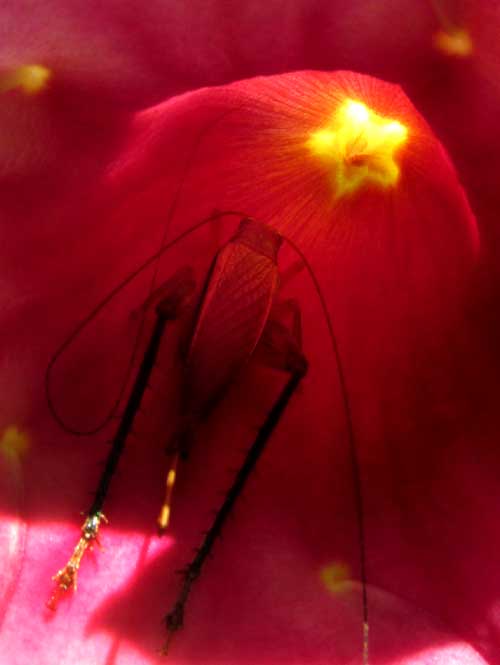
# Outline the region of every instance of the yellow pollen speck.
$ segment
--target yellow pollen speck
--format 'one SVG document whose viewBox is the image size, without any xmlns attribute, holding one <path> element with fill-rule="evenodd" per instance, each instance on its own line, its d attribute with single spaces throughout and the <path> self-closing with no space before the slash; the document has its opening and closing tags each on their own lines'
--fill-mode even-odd
<svg viewBox="0 0 500 665">
<path fill-rule="evenodd" d="M 167 505 L 163 505 L 161 509 L 160 514 L 158 520 L 158 524 L 161 529 L 166 529 L 168 525 L 170 517 L 170 507 Z"/>
<path fill-rule="evenodd" d="M 174 469 L 170 469 L 167 476 L 166 484 L 168 488 L 170 488 L 174 485 L 176 477 L 176 473 Z"/>
<path fill-rule="evenodd" d="M 473 51 L 473 42 L 467 30 L 457 28 L 449 31 L 440 30 L 433 35 L 433 42 L 436 49 L 447 55 L 459 57 L 467 57 L 471 55 Z"/>
<path fill-rule="evenodd" d="M 29 447 L 29 438 L 27 434 L 22 432 L 15 425 L 10 425 L 5 429 L 1 438 L 0 439 L 0 451 L 6 459 L 13 461 L 17 461 L 25 454 Z"/>
<path fill-rule="evenodd" d="M 339 593 L 346 589 L 346 585 L 351 579 L 351 575 L 349 565 L 337 562 L 323 568 L 320 573 L 322 581 L 327 589 L 333 593 Z"/>
<path fill-rule="evenodd" d="M 408 129 L 397 120 L 385 118 L 377 114 L 361 102 L 349 99 L 335 111 L 328 125 L 312 133 L 306 143 L 311 154 L 318 159 L 331 171 L 336 198 L 353 193 L 369 183 L 382 188 L 394 187 L 399 180 L 400 169 L 395 159 L 395 152 L 407 141 Z"/>
<path fill-rule="evenodd" d="M 16 88 L 22 89 L 25 94 L 30 95 L 38 93 L 45 88 L 51 76 L 51 71 L 46 66 L 34 64 L 32 65 L 24 65 L 0 74 L 0 92 L 6 92 Z"/>
</svg>

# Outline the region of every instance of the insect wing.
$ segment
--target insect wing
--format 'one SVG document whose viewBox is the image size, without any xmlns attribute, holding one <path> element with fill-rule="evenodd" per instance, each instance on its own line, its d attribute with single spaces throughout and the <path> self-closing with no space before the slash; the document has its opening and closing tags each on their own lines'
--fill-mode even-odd
<svg viewBox="0 0 500 665">
<path fill-rule="evenodd" d="M 282 241 L 278 235 L 252 220 L 244 220 L 235 236 L 218 254 L 208 278 L 188 348 L 184 378 L 183 393 L 185 410 L 194 416 L 202 417 L 220 398 L 228 386 L 253 353 L 264 329 L 278 284 L 277 252 Z"/>
</svg>

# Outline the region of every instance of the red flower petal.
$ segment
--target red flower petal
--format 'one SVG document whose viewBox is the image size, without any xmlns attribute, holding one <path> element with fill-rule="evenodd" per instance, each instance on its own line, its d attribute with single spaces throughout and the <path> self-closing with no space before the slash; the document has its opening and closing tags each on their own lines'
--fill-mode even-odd
<svg viewBox="0 0 500 665">
<path fill-rule="evenodd" d="M 372 661 L 418 662 L 432 655 L 440 663 L 459 653 L 464 663 L 483 661 L 453 633 L 466 633 L 467 606 L 475 606 L 475 617 L 486 615 L 489 600 L 472 581 L 465 562 L 484 562 L 482 547 L 463 544 L 463 523 L 450 523 L 450 507 L 440 499 L 454 497 L 464 482 L 468 446 L 453 442 L 460 427 L 468 426 L 471 416 L 453 382 L 463 342 L 450 343 L 477 251 L 475 224 L 448 158 L 420 116 L 398 88 L 359 75 L 306 73 L 239 83 L 229 88 L 190 94 L 136 116 L 113 167 L 104 175 L 97 199 L 75 210 L 79 233 L 60 224 L 56 247 L 72 247 L 72 263 L 61 260 L 57 290 L 50 276 L 41 281 L 38 295 L 24 319 L 39 327 L 43 305 L 49 307 L 53 330 L 31 367 L 32 377 L 40 376 L 45 360 L 70 324 L 131 267 L 155 248 L 164 231 L 169 203 L 178 200 L 169 234 L 177 233 L 217 208 L 236 207 L 276 226 L 305 249 L 319 275 L 336 328 L 350 392 L 365 494 L 369 582 L 392 594 L 369 587 Z M 306 354 L 312 367 L 299 397 L 293 403 L 236 515 L 192 597 L 184 632 L 178 636 L 172 658 L 218 662 L 274 662 L 291 654 L 308 663 L 360 661 L 362 644 L 360 589 L 348 580 L 359 577 L 359 551 L 350 462 L 337 377 L 327 333 L 315 291 L 302 272 L 283 291 L 299 298 L 303 309 Z M 3 628 L 9 656 L 24 663 L 41 643 L 45 660 L 97 662 L 119 651 L 125 662 L 148 662 L 162 634 L 158 621 L 176 592 L 172 570 L 184 561 L 206 523 L 205 507 L 217 504 L 213 493 L 228 486 L 225 466 L 238 454 L 231 444 L 244 443 L 271 403 L 281 377 L 254 368 L 222 407 L 200 438 L 196 462 L 188 470 L 178 497 L 172 534 L 177 540 L 156 545 L 147 537 L 161 498 L 163 458 L 157 434 L 130 448 L 107 510 L 113 524 L 102 532 L 107 550 L 84 563 L 77 595 L 48 624 L 40 623 L 41 606 L 50 591 L 49 579 L 70 552 L 78 531 L 75 517 L 96 477 L 92 462 L 103 455 L 99 442 L 68 448 L 38 407 L 31 423 L 37 438 L 25 467 L 26 516 L 31 527 L 19 584 Z M 390 192 L 371 187 L 333 203 L 329 179 L 303 147 L 310 132 L 324 124 L 346 96 L 362 101 L 382 116 L 396 119 L 409 128 L 408 151 L 401 151 L 401 178 Z M 121 379 L 134 329 L 126 314 L 142 300 L 146 282 L 139 280 L 73 347 L 61 370 L 57 397 L 67 416 L 91 420 L 109 405 Z M 162 271 L 167 274 L 180 264 L 192 261 L 200 275 L 228 228 L 223 225 L 220 234 L 206 228 L 164 257 Z M 465 604 L 449 602 L 458 575 L 450 566 L 449 543 L 453 543 Z M 441 463 L 444 441 L 464 463 L 447 476 Z M 347 582 L 326 583 L 332 570 L 344 571 Z M 441 563 L 439 585 L 431 574 L 433 560 Z M 444 492 L 431 490 L 437 477 Z M 65 283 L 75 284 L 72 294 L 65 293 Z M 154 398 L 168 406 L 168 400 L 160 393 Z M 431 616 L 446 617 L 446 627 Z M 185 182 L 176 200 L 179 181 Z"/>
<path fill-rule="evenodd" d="M 41 380 L 46 360 L 72 324 L 132 265 L 155 248 L 165 220 L 165 207 L 178 181 L 177 158 L 190 148 L 188 131 L 174 139 L 161 132 L 158 168 L 168 168 L 163 190 L 148 183 L 151 164 L 121 146 L 127 110 L 139 108 L 192 85 L 221 82 L 243 75 L 306 67 L 359 69 L 400 82 L 452 151 L 482 224 L 482 245 L 493 260 L 483 272 L 490 281 L 496 261 L 498 191 L 495 164 L 498 143 L 495 41 L 497 18 L 490 2 L 470 2 L 465 16 L 477 50 L 469 61 L 453 61 L 432 49 L 432 34 L 437 27 L 423 3 L 362 3 L 288 4 L 286 19 L 276 2 L 243 15 L 188 18 L 190 6 L 163 23 L 158 18 L 171 10 L 150 4 L 139 13 L 130 3 L 117 9 L 61 8 L 58 2 L 21 14 L 17 2 L 3 47 L 4 63 L 47 62 L 56 73 L 47 92 L 28 101 L 14 92 L 2 106 L 4 207 L 10 218 L 4 246 L 5 276 L 2 327 L 9 358 L 2 371 L 7 424 L 26 422 L 34 441 L 24 469 L 25 500 L 16 481 L 4 488 L 6 563 L 3 590 L 13 599 L 6 617 L 1 646 L 8 662 L 106 662 L 117 652 L 119 662 L 151 662 L 161 627 L 155 621 L 167 609 L 166 592 L 173 593 L 172 550 L 141 554 L 141 546 L 159 505 L 156 497 L 145 498 L 144 487 L 161 486 L 162 454 L 133 452 L 115 491 L 112 525 L 105 531 L 106 553 L 95 553 L 100 572 L 95 577 L 90 564 L 69 614 L 66 606 L 48 626 L 38 622 L 51 577 L 75 542 L 78 516 L 97 473 L 90 466 L 104 455 L 99 441 L 91 446 L 64 440 L 45 420 Z M 455 193 L 440 204 L 439 224 L 423 226 L 420 219 L 437 213 L 427 203 L 434 181 L 410 188 L 396 205 L 409 221 L 394 254 L 383 242 L 396 237 L 383 216 L 376 216 L 379 247 L 368 246 L 373 236 L 331 234 L 343 250 L 322 273 L 346 365 L 363 463 L 369 580 L 397 597 L 370 588 L 371 636 L 373 662 L 484 662 L 463 640 L 473 643 L 492 664 L 498 659 L 497 578 L 493 553 L 497 542 L 497 387 L 496 293 L 474 293 L 480 302 L 465 321 L 460 304 L 473 256 L 469 219 L 445 156 L 441 158 L 443 189 Z M 284 433 L 271 443 L 270 479 L 258 480 L 247 510 L 238 508 L 239 535 L 253 540 L 242 547 L 229 532 L 217 552 L 205 584 L 193 597 L 191 635 L 182 635 L 176 648 L 198 660 L 263 662 L 263 651 L 270 662 L 298 653 L 298 662 L 359 662 L 359 588 L 324 608 L 311 572 L 329 567 L 331 553 L 343 548 L 341 560 L 357 565 L 355 521 L 336 381 L 322 374 L 329 349 L 312 291 L 301 273 L 287 288 L 304 299 L 307 352 L 314 366 Z M 119 315 L 140 301 L 146 282 L 126 292 L 121 306 L 108 312 L 107 319 L 73 349 L 74 377 L 61 385 L 69 395 L 70 415 L 90 419 L 113 398 L 133 332 Z M 141 167 L 131 183 L 147 182 L 142 202 L 124 186 L 131 169 L 119 170 L 112 197 L 105 177 L 106 211 L 88 204 L 100 173 L 115 152 Z M 178 228 L 206 210 L 204 173 L 215 195 L 226 186 L 215 187 L 211 154 L 191 177 L 174 222 Z M 189 257 L 201 266 L 210 256 L 203 243 L 219 244 L 222 236 L 202 235 L 169 257 L 165 271 Z M 225 105 L 204 109 L 192 104 L 193 120 L 175 118 L 175 105 L 165 108 L 165 126 L 201 127 Z M 222 433 L 214 432 L 214 446 L 234 433 L 228 405 Z M 197 542 L 191 507 L 178 517 L 180 526 L 190 524 L 193 544 Z M 127 587 L 133 557 L 145 575 Z M 229 129 L 238 130 L 231 122 L 209 139 L 206 152 Z M 86 401 L 74 400 L 75 383 L 85 383 Z M 30 525 L 30 539 L 23 545 L 21 513 Z M 430 214 L 412 218 L 414 200 Z M 259 188 L 251 204 L 268 206 Z M 239 414 L 247 391 L 233 400 Z M 338 472 L 323 469 L 329 454 Z M 213 484 L 225 488 L 229 479 L 214 477 Z M 248 525 L 264 536 L 260 547 Z M 292 505 L 293 524 L 282 517 Z M 305 467 L 307 491 L 299 492 Z M 122 589 L 112 601 L 107 594 L 114 588 Z M 305 553 L 302 543 L 312 541 L 315 547 Z M 145 112 L 145 132 L 154 123 Z M 227 452 L 216 448 L 215 463 Z M 296 578 L 310 581 L 298 590 Z M 282 476 L 294 478 L 287 490 Z M 226 630 L 220 631 L 222 605 Z M 116 211 L 117 199 L 128 212 Z M 284 37 L 276 40 L 276 23 Z"/>
</svg>

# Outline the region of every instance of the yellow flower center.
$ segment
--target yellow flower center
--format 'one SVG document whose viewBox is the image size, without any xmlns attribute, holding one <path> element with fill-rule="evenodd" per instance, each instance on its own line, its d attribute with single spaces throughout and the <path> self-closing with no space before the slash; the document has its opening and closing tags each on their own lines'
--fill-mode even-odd
<svg viewBox="0 0 500 665">
<path fill-rule="evenodd" d="M 396 151 L 407 141 L 408 129 L 398 121 L 382 117 L 359 101 L 348 99 L 334 114 L 327 126 L 312 133 L 307 142 L 310 153 L 321 161 L 332 173 L 335 192 L 337 198 L 354 193 L 369 183 L 384 188 L 392 187 L 399 181 L 400 169 L 395 159 Z"/>
<path fill-rule="evenodd" d="M 446 55 L 465 58 L 466 57 L 472 55 L 474 49 L 472 39 L 468 31 L 462 28 L 453 28 L 455 29 L 446 30 L 442 29 L 435 33 L 433 40 L 435 48 Z"/>
</svg>

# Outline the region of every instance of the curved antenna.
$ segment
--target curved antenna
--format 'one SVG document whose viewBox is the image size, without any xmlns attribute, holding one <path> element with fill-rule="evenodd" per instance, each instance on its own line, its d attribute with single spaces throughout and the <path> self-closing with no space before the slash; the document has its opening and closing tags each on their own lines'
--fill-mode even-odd
<svg viewBox="0 0 500 665">
<path fill-rule="evenodd" d="M 160 251 L 165 245 L 169 229 L 178 207 L 186 181 L 195 161 L 201 145 L 212 130 L 227 117 L 244 108 L 245 104 L 243 103 L 234 108 L 228 109 L 206 124 L 197 134 L 192 148 L 185 162 L 184 168 L 174 195 L 169 205 L 161 239 L 159 245 Z M 145 313 L 142 314 L 136 336 L 123 381 L 116 399 L 110 410 L 98 428 L 98 430 L 102 429 L 113 416 L 117 409 L 122 399 L 131 375 L 132 370 L 135 363 L 138 351 L 144 331 L 145 321 Z M 147 298 L 153 293 L 157 280 L 159 272 L 159 260 L 152 275 Z"/>
<path fill-rule="evenodd" d="M 228 116 L 244 108 L 245 102 L 234 108 L 226 110 L 202 128 L 195 140 L 193 147 L 188 156 L 176 191 L 169 206 L 162 236 L 159 250 L 144 267 L 135 271 L 111 292 L 102 302 L 102 308 L 99 304 L 67 338 L 52 356 L 47 367 L 44 380 L 47 405 L 52 416 L 61 429 L 67 433 L 77 436 L 88 436 L 96 434 L 106 426 L 114 416 L 123 397 L 133 369 L 144 330 L 145 322 L 145 314 L 141 318 L 123 380 L 119 389 L 118 394 L 104 418 L 95 427 L 85 430 L 79 430 L 66 423 L 55 407 L 50 390 L 50 382 L 52 370 L 56 362 L 79 334 L 93 319 L 110 300 L 141 272 L 163 254 L 163 250 L 169 248 L 187 234 L 182 234 L 170 244 L 164 245 L 168 230 L 177 210 L 184 186 L 200 147 L 209 132 Z M 159 267 L 157 266 L 152 276 L 148 292 L 148 296 L 153 292 L 158 275 Z M 191 230 L 195 231 L 200 226 L 196 225 Z"/>
<path fill-rule="evenodd" d="M 368 665 L 368 638 L 369 626 L 366 565 L 364 507 L 359 458 L 357 451 L 351 407 L 343 365 L 340 354 L 338 342 L 333 326 L 331 316 L 318 280 L 307 258 L 297 245 L 287 237 L 283 236 L 284 239 L 299 257 L 303 263 L 316 291 L 327 326 L 337 369 L 345 417 L 351 466 L 354 483 L 355 505 L 356 516 L 358 525 L 358 541 L 360 553 L 360 574 L 362 589 L 363 641 L 363 665 Z"/>
<path fill-rule="evenodd" d="M 44 384 L 47 403 L 50 413 L 59 426 L 67 433 L 78 436 L 91 435 L 97 433 L 111 420 L 122 397 L 130 372 L 130 368 L 127 369 L 127 373 L 118 397 L 104 420 L 95 428 L 88 430 L 79 430 L 67 424 L 57 411 L 51 392 L 51 378 L 54 365 L 72 343 L 89 324 L 122 290 L 140 274 L 149 267 L 165 253 L 185 238 L 211 222 L 227 216 L 245 217 L 244 213 L 237 211 L 215 211 L 212 215 L 202 220 L 180 234 L 161 248 L 141 264 L 105 296 L 73 330 L 66 338 L 53 355 L 46 368 Z M 139 333 L 138 333 L 129 366 L 133 364 L 139 342 Z"/>
<path fill-rule="evenodd" d="M 363 664 L 368 665 L 368 637 L 369 623 L 365 543 L 364 511 L 360 467 L 356 444 L 351 406 L 337 338 L 333 326 L 332 320 L 319 282 L 306 256 L 294 241 L 282 235 L 285 241 L 299 257 L 303 263 L 316 291 L 327 327 L 337 368 L 340 388 L 346 421 L 350 459 L 355 489 L 355 507 L 358 526 L 358 538 L 360 553 L 360 575 L 362 587 L 363 643 Z M 228 210 L 229 211 L 214 211 L 211 215 L 190 227 L 160 249 L 141 264 L 106 295 L 73 330 L 53 355 L 47 367 L 45 375 L 45 388 L 47 403 L 52 416 L 62 429 L 74 435 L 92 434 L 101 430 L 105 423 L 90 431 L 84 432 L 68 427 L 56 410 L 50 391 L 50 379 L 52 369 L 58 359 L 84 329 L 126 286 L 170 249 L 191 234 L 208 224 L 226 216 L 249 217 L 245 212 Z M 111 411 L 112 415 L 119 401 L 119 398 Z M 109 421 L 112 416 L 108 415 L 105 422 Z M 120 399 L 124 389 L 120 390 Z"/>
</svg>

